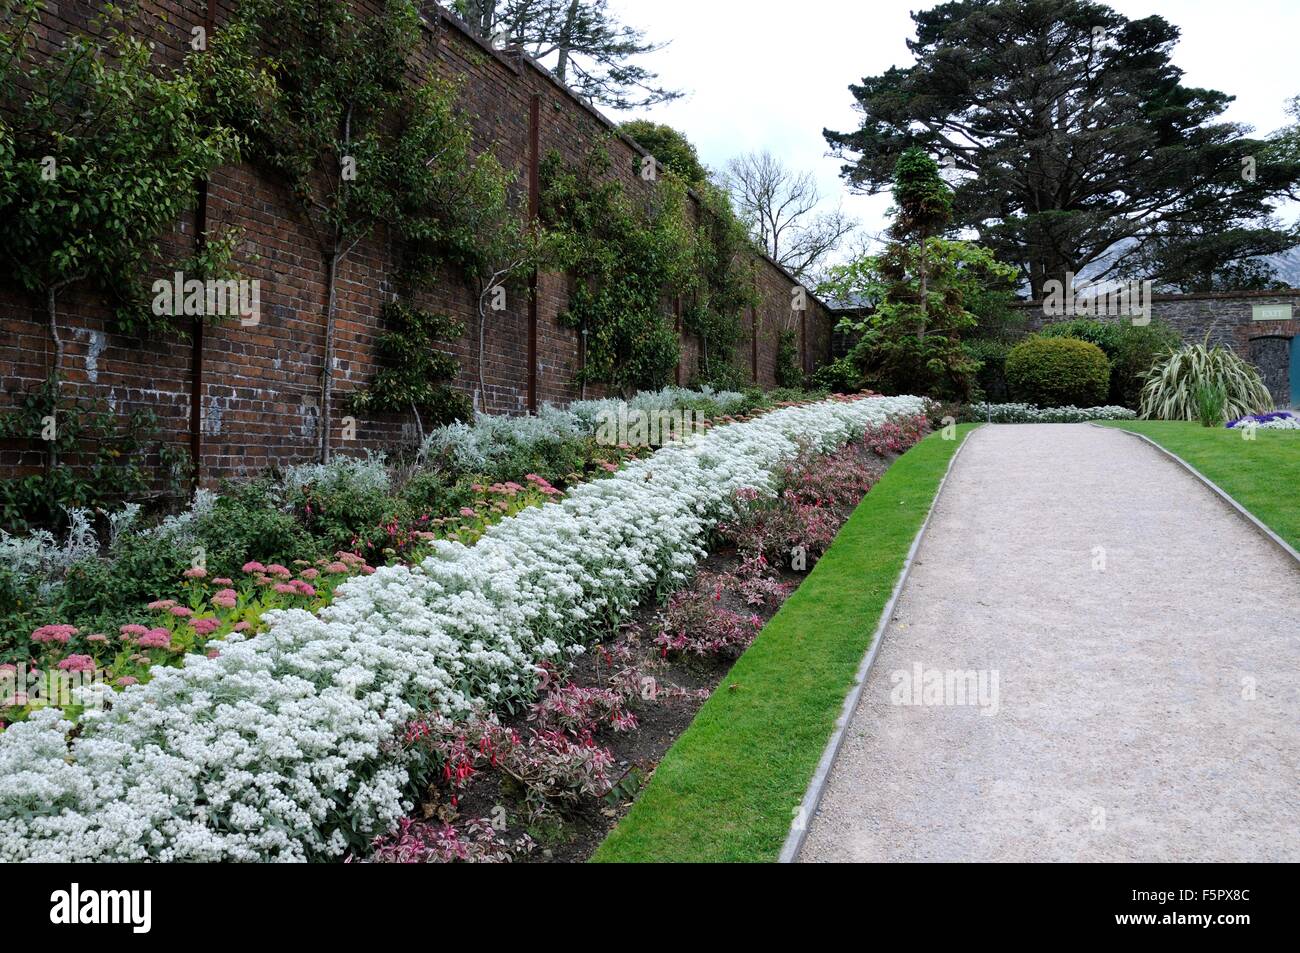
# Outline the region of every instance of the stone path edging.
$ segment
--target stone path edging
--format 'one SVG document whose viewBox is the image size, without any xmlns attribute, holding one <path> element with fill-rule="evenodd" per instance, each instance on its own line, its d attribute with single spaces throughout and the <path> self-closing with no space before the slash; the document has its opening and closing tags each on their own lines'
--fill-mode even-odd
<svg viewBox="0 0 1300 953">
<path fill-rule="evenodd" d="M 1143 441 L 1182 467 L 1215 495 L 1300 566 L 1300 553 L 1215 483 L 1182 458 L 1145 435 L 1119 427 L 1109 427 L 1090 421 L 1091 426 L 1106 430 L 1117 430 Z"/>
<path fill-rule="evenodd" d="M 882 612 L 877 627 L 856 673 L 854 683 L 845 699 L 843 706 L 816 770 L 809 784 L 778 858 L 778 863 L 792 863 L 796 862 L 822 799 L 829 776 L 843 743 L 848 727 L 864 689 L 884 634 L 909 576 L 914 560 L 953 468 L 978 427 L 967 433 L 952 456 L 932 499 L 925 518 L 913 540 L 896 583 Z"/>
</svg>

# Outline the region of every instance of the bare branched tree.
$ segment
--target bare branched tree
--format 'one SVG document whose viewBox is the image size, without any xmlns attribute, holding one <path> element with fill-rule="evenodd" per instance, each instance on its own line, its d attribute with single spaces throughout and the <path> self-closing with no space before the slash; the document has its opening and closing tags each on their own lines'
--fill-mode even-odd
<svg viewBox="0 0 1300 953">
<path fill-rule="evenodd" d="M 749 228 L 753 238 L 769 256 L 798 278 L 815 277 L 830 255 L 856 230 L 856 223 L 839 208 L 832 211 L 818 211 L 822 197 L 811 172 L 795 172 L 766 150 L 740 156 L 729 162 L 722 181 L 731 194 L 737 213 Z"/>
</svg>

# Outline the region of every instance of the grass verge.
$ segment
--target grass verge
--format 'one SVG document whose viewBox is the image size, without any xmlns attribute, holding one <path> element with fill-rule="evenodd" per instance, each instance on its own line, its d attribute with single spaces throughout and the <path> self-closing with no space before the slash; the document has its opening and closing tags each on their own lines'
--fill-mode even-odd
<svg viewBox="0 0 1300 953">
<path fill-rule="evenodd" d="M 1109 421 L 1106 425 L 1144 435 L 1180 457 L 1227 493 L 1296 549 L 1300 549 L 1300 510 L 1293 498 L 1294 488 L 1300 485 L 1300 432 L 1257 430 L 1255 440 L 1245 440 L 1241 431 L 1224 428 L 1205 428 L 1194 421 Z"/>
<path fill-rule="evenodd" d="M 827 553 L 736 664 L 666 755 L 638 800 L 593 856 L 594 862 L 763 862 L 775 860 L 824 748 L 909 551 L 954 453 L 974 425 L 960 425 L 955 442 L 932 435 L 897 460 L 850 517 Z"/>
</svg>

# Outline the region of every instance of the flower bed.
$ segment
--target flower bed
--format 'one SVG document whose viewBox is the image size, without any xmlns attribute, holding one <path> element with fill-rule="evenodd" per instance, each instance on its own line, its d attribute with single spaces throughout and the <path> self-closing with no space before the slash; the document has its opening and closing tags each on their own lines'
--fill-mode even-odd
<svg viewBox="0 0 1300 953">
<path fill-rule="evenodd" d="M 373 862 L 420 862 L 581 861 L 588 858 L 695 713 L 822 554 L 821 527 L 834 534 L 899 452 L 907 450 L 929 430 L 925 418 L 902 420 L 903 441 L 886 455 L 877 451 L 881 441 L 893 442 L 901 426 L 891 421 L 868 429 L 845 447 L 830 454 L 804 454 L 778 470 L 776 497 L 757 497 L 746 488 L 735 493 L 735 515 L 718 528 L 712 550 L 691 581 L 663 604 L 648 599 L 614 640 L 601 643 L 566 671 L 549 671 L 540 699 L 524 714 L 503 719 L 421 720 L 405 733 L 418 758 L 433 758 L 425 773 L 433 779 L 419 808 L 392 832 L 377 839 L 366 859 Z"/>
<path fill-rule="evenodd" d="M 215 658 L 191 654 L 179 668 L 155 669 L 151 682 L 126 688 L 107 709 L 86 711 L 76 738 L 66 740 L 71 724 L 55 710 L 38 711 L 0 736 L 0 850 L 6 860 L 260 860 L 335 857 L 392 828 L 408 808 L 413 754 L 397 742 L 404 727 L 425 711 L 457 716 L 481 707 L 520 707 L 535 691 L 539 666 L 579 655 L 594 635 L 610 629 L 648 593 L 681 585 L 700 556 L 706 530 L 731 514 L 735 491 L 747 488 L 770 494 L 776 469 L 797 454 L 801 440 L 817 451 L 833 450 L 861 428 L 924 409 L 916 397 L 832 401 L 778 410 L 752 422 L 714 429 L 686 446 L 670 446 L 603 479 L 578 486 L 560 503 L 529 508 L 491 527 L 474 546 L 434 540 L 434 554 L 416 567 L 390 566 L 340 585 L 333 604 L 316 615 L 301 609 L 272 612 L 267 631 L 250 640 L 234 633 Z"/>
<path fill-rule="evenodd" d="M 1041 408 L 1031 404 L 1015 403 L 996 404 L 974 403 L 967 408 L 965 417 L 974 422 L 986 421 L 994 423 L 1074 423 L 1098 420 L 1132 420 L 1137 416 L 1133 410 L 1117 406 L 1108 406 L 1081 408 L 1072 406 Z"/>
<path fill-rule="evenodd" d="M 1258 429 L 1269 430 L 1300 430 L 1300 417 L 1289 411 L 1274 411 L 1269 413 L 1254 415 L 1250 415 L 1227 422 L 1226 427 L 1230 429 L 1236 429 L 1246 427 L 1253 423 Z"/>
</svg>

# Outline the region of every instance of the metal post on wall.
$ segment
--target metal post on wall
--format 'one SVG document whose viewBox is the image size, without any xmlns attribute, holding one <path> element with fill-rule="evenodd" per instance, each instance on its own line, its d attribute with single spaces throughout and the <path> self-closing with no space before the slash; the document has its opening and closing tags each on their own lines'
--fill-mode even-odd
<svg viewBox="0 0 1300 953">
<path fill-rule="evenodd" d="M 194 318 L 191 328 L 192 343 L 191 362 L 190 429 L 191 485 L 192 492 L 200 486 L 202 474 L 202 414 L 204 319 L 201 314 Z M 197 182 L 197 200 L 195 216 L 195 252 L 202 252 L 208 228 L 209 179 L 205 177 Z M 205 35 L 210 36 L 215 32 L 216 10 L 216 0 L 207 0 L 204 24 Z"/>
<path fill-rule="evenodd" d="M 675 319 L 675 328 L 679 345 L 679 358 L 675 370 L 675 384 L 681 387 L 682 377 L 682 363 L 685 358 L 685 350 L 682 346 L 682 300 L 680 295 L 675 297 L 674 307 Z"/>
<path fill-rule="evenodd" d="M 538 268 L 534 266 L 529 277 L 529 310 L 527 356 L 528 363 L 527 376 L 527 400 L 529 413 L 535 413 L 538 408 L 538 389 L 537 372 L 538 350 Z M 529 124 L 529 209 L 530 221 L 535 223 L 540 213 L 540 118 L 541 94 L 532 94 L 530 101 Z"/>
</svg>

